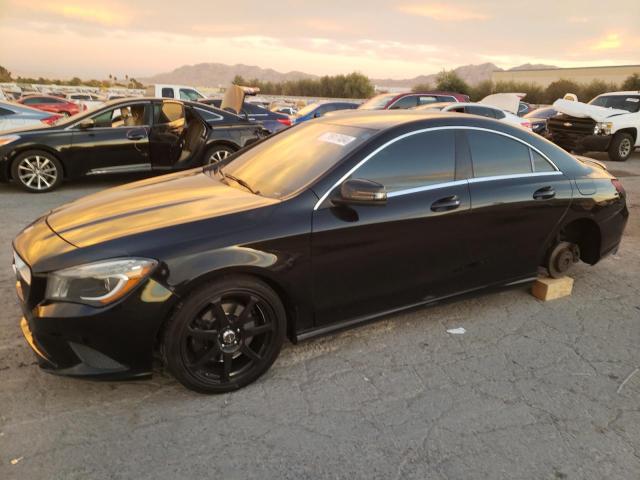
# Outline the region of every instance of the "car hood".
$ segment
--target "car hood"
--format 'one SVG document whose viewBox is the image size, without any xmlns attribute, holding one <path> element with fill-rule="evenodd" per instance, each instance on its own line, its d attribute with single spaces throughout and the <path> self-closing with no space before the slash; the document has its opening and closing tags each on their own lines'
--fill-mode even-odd
<svg viewBox="0 0 640 480">
<path fill-rule="evenodd" d="M 484 97 L 479 103 L 499 108 L 506 111 L 517 115 L 520 101 L 525 95 L 520 93 L 497 93 Z"/>
<path fill-rule="evenodd" d="M 78 247 L 84 247 L 136 234 L 258 208 L 278 203 L 278 200 L 262 197 L 228 185 L 215 176 L 211 176 L 199 169 L 162 176 L 106 190 L 80 199 L 52 211 L 47 218 L 47 222 L 51 229 L 68 242 Z"/>
<path fill-rule="evenodd" d="M 557 99 L 553 104 L 554 109 L 569 116 L 580 118 L 591 118 L 597 122 L 603 122 L 608 118 L 617 115 L 630 113 L 628 111 L 620 109 L 607 108 L 575 101 L 561 99 Z"/>
</svg>

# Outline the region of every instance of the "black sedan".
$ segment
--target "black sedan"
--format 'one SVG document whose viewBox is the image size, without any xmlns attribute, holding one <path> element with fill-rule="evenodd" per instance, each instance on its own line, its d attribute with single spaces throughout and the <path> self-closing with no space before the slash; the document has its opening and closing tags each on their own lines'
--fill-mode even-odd
<svg viewBox="0 0 640 480">
<path fill-rule="evenodd" d="M 554 276 L 562 275 L 578 259 L 592 265 L 618 248 L 628 217 L 624 190 L 618 180 L 597 163 L 577 159 L 541 137 L 497 121 L 469 115 L 355 111 L 315 120 L 283 131 L 218 164 L 137 182 L 98 193 L 48 213 L 25 229 L 13 242 L 18 294 L 23 309 L 22 330 L 43 368 L 58 374 L 107 378 L 149 376 L 155 351 L 177 379 L 189 388 L 203 393 L 235 390 L 259 378 L 274 362 L 287 335 L 293 343 L 365 322 L 389 313 L 481 289 L 532 281 L 542 265 Z"/>
<path fill-rule="evenodd" d="M 534 110 L 523 116 L 531 122 L 531 128 L 533 132 L 543 136 L 547 137 L 548 133 L 547 124 L 548 120 L 553 116 L 557 115 L 558 113 L 554 108 L 550 107 L 542 107 Z"/>
<path fill-rule="evenodd" d="M 53 126 L 9 131 L 0 136 L 0 181 L 14 181 L 28 191 L 38 193 L 51 191 L 60 185 L 63 179 L 73 180 L 86 175 L 100 175 L 113 173 L 181 170 L 222 160 L 239 149 L 264 137 L 269 133 L 261 126 L 231 113 L 198 103 L 165 99 L 132 98 L 110 102 L 98 110 L 74 116 Z"/>
</svg>

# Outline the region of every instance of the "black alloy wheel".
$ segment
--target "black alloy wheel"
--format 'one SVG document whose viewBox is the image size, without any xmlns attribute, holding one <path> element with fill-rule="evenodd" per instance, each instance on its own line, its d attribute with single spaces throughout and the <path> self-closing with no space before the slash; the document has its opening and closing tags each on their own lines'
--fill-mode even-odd
<svg viewBox="0 0 640 480">
<path fill-rule="evenodd" d="M 238 389 L 254 381 L 270 368 L 277 357 L 284 341 L 286 320 L 284 308 L 276 293 L 261 281 L 246 276 L 232 276 L 204 286 L 189 297 L 169 321 L 164 333 L 163 350 L 165 362 L 172 374 L 187 388 L 203 393 L 222 393 Z"/>
</svg>

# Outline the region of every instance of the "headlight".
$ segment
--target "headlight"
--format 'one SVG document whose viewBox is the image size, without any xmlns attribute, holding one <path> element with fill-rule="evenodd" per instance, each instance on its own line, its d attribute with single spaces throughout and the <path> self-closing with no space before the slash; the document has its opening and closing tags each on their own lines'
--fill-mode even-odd
<svg viewBox="0 0 640 480">
<path fill-rule="evenodd" d="M 0 146 L 4 146 L 5 145 L 13 142 L 21 138 L 17 135 L 6 135 L 4 136 L 0 136 Z"/>
<path fill-rule="evenodd" d="M 48 277 L 45 295 L 47 299 L 83 303 L 95 306 L 102 306 L 115 301 L 124 296 L 149 275 L 157 264 L 155 260 L 139 258 L 127 258 L 102 261 L 70 268 L 50 273 Z"/>
<path fill-rule="evenodd" d="M 597 122 L 594 128 L 594 134 L 610 135 L 612 131 L 613 127 L 613 123 L 609 122 Z"/>
<path fill-rule="evenodd" d="M 14 264 L 15 273 L 18 275 L 29 285 L 31 284 L 31 272 L 29 266 L 19 257 L 17 253 L 14 252 L 14 261 L 13 266 Z"/>
</svg>

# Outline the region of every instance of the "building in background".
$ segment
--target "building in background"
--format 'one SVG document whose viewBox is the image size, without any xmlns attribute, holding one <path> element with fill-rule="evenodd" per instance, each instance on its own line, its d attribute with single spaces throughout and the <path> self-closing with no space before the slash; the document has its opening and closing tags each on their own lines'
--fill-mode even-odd
<svg viewBox="0 0 640 480">
<path fill-rule="evenodd" d="M 496 71 L 492 73 L 492 82 L 510 81 L 532 83 L 534 83 L 546 88 L 550 83 L 561 79 L 564 79 L 586 84 L 594 80 L 599 80 L 609 83 L 621 84 L 631 75 L 635 73 L 640 74 L 640 65 L 626 65 L 622 66 L 585 67 L 577 68 L 558 68 L 519 70 Z"/>
</svg>

